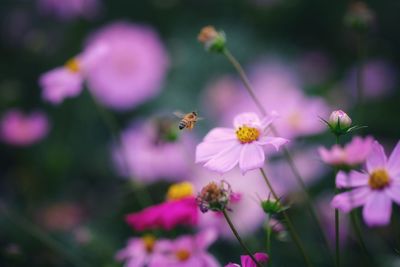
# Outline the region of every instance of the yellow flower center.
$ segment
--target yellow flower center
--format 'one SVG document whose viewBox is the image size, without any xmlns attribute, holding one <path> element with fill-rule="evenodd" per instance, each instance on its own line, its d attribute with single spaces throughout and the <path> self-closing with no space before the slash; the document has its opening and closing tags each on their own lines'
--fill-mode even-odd
<svg viewBox="0 0 400 267">
<path fill-rule="evenodd" d="M 390 182 L 390 178 L 386 170 L 382 169 L 377 169 L 379 170 L 376 170 L 370 175 L 368 183 L 371 188 L 375 190 L 381 190 L 388 186 Z"/>
<path fill-rule="evenodd" d="M 150 235 L 146 235 L 142 237 L 142 240 L 144 244 L 145 250 L 149 253 L 151 253 L 153 250 L 155 244 L 156 238 L 152 235 L 148 234 Z"/>
<path fill-rule="evenodd" d="M 179 261 L 185 261 L 189 259 L 191 255 L 191 254 L 188 250 L 184 249 L 181 249 L 177 251 L 176 252 L 175 254 L 177 258 Z"/>
<path fill-rule="evenodd" d="M 78 59 L 74 58 L 73 58 L 69 60 L 65 63 L 65 65 L 64 66 L 69 70 L 74 73 L 76 73 L 80 71 L 80 67 Z"/>
<path fill-rule="evenodd" d="M 257 140 L 260 135 L 260 133 L 258 129 L 256 128 L 249 127 L 245 125 L 241 127 L 239 127 L 236 131 L 236 135 L 240 142 L 243 143 L 250 143 L 256 140 Z"/>
<path fill-rule="evenodd" d="M 167 193 L 167 200 L 178 200 L 189 196 L 193 196 L 194 194 L 194 188 L 192 184 L 188 182 L 183 182 L 181 183 L 177 183 L 170 186 Z"/>
</svg>

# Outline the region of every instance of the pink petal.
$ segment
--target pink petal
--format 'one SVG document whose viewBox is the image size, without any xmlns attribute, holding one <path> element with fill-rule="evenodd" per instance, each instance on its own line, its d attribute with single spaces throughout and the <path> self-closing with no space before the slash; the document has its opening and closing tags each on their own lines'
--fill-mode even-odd
<svg viewBox="0 0 400 267">
<path fill-rule="evenodd" d="M 226 267 L 242 267 L 240 265 L 233 263 L 228 263 L 228 264 L 224 266 Z"/>
<path fill-rule="evenodd" d="M 363 186 L 368 184 L 368 174 L 363 173 L 356 171 L 352 171 L 348 174 L 340 170 L 336 177 L 336 184 L 337 188 L 347 188 Z"/>
<path fill-rule="evenodd" d="M 242 113 L 236 116 L 233 123 L 235 128 L 237 128 L 243 126 L 243 125 L 252 126 L 256 125 L 261 126 L 261 122 L 258 115 L 257 114 L 252 112 L 247 112 L 249 113 Z"/>
<path fill-rule="evenodd" d="M 261 123 L 262 127 L 262 129 L 266 129 L 275 119 L 279 117 L 279 115 L 275 110 L 273 111 L 268 115 L 262 119 Z"/>
<path fill-rule="evenodd" d="M 364 205 L 364 204 L 367 200 L 371 192 L 370 188 L 368 187 L 362 187 L 354 189 L 352 191 L 341 193 L 335 196 L 332 201 L 331 204 L 332 207 L 340 209 L 341 211 L 346 213 L 355 208 Z"/>
<path fill-rule="evenodd" d="M 389 171 L 392 176 L 400 176 L 400 141 L 399 141 L 394 149 L 391 154 L 388 161 L 387 167 Z"/>
<path fill-rule="evenodd" d="M 196 235 L 196 244 L 199 249 L 203 250 L 207 250 L 208 247 L 213 243 L 214 243 L 218 236 L 218 234 L 215 229 L 206 229 Z"/>
<path fill-rule="evenodd" d="M 244 144 L 240 155 L 239 166 L 243 174 L 250 170 L 256 169 L 262 167 L 264 163 L 265 157 L 264 151 L 261 146 L 258 145 L 253 143 L 249 143 L 251 144 Z"/>
<path fill-rule="evenodd" d="M 196 150 L 196 157 L 195 162 L 198 163 L 207 161 L 211 159 L 217 155 L 219 153 L 227 148 L 229 148 L 235 145 L 239 145 L 238 141 L 236 140 L 227 140 L 223 141 L 221 140 L 219 141 L 205 141 L 197 145 Z"/>
<path fill-rule="evenodd" d="M 400 205 L 400 183 L 392 183 L 385 191 L 386 194 L 394 201 L 399 205 Z"/>
<path fill-rule="evenodd" d="M 224 173 L 230 170 L 235 167 L 235 165 L 239 162 L 240 152 L 241 154 L 242 145 L 238 143 L 222 151 L 216 155 L 203 166 L 213 171 L 219 172 L 220 173 Z"/>
<path fill-rule="evenodd" d="M 225 128 L 219 127 L 220 128 L 215 128 L 213 129 L 205 136 L 203 141 L 213 141 L 230 140 L 237 139 L 234 129 L 229 128 Z"/>
<path fill-rule="evenodd" d="M 241 257 L 241 261 L 242 267 L 257 267 L 257 266 L 251 257 L 247 255 L 242 255 Z M 268 255 L 264 253 L 255 253 L 254 256 L 256 260 L 260 263 L 264 263 L 268 261 Z"/>
<path fill-rule="evenodd" d="M 270 145 L 274 146 L 277 151 L 279 150 L 280 146 L 281 146 L 289 142 L 289 140 L 284 138 L 278 137 L 265 136 L 261 138 L 255 143 L 262 145 Z"/>
<path fill-rule="evenodd" d="M 366 165 L 368 172 L 371 172 L 376 169 L 384 168 L 386 164 L 387 160 L 383 147 L 376 141 L 375 141 L 372 147 L 372 150 L 367 159 L 366 164 Z"/>
<path fill-rule="evenodd" d="M 368 226 L 380 226 L 389 224 L 391 215 L 392 205 L 391 200 L 384 192 L 380 191 L 374 191 L 365 204 L 363 210 L 363 217 L 365 221 Z"/>
</svg>

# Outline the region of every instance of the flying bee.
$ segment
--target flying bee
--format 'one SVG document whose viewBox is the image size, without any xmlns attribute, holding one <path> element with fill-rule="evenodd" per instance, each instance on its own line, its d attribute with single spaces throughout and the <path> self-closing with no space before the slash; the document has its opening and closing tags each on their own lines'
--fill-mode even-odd
<svg viewBox="0 0 400 267">
<path fill-rule="evenodd" d="M 197 112 L 192 112 L 184 114 L 184 113 L 177 111 L 173 113 L 175 114 L 174 115 L 181 119 L 179 123 L 179 129 L 182 130 L 185 128 L 192 130 L 194 127 L 196 122 L 203 119 L 204 118 L 198 117 L 198 116 Z"/>
</svg>

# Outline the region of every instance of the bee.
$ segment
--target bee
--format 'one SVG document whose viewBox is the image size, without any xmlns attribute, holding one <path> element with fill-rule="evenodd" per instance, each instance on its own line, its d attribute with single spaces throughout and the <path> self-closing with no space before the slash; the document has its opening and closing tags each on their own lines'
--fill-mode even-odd
<svg viewBox="0 0 400 267">
<path fill-rule="evenodd" d="M 174 115 L 181 119 L 179 123 L 179 129 L 182 130 L 186 128 L 190 130 L 192 130 L 194 127 L 196 122 L 203 119 L 204 118 L 198 117 L 197 111 L 196 113 L 195 111 L 188 113 L 184 114 L 184 113 L 177 111 L 173 113 L 175 114 Z"/>
</svg>

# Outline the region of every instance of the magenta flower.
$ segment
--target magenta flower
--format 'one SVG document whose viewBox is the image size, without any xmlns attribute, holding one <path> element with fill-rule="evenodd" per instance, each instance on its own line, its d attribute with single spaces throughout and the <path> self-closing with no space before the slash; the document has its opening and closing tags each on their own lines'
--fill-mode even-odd
<svg viewBox="0 0 400 267">
<path fill-rule="evenodd" d="M 82 17 L 90 19 L 94 17 L 98 12 L 100 6 L 98 0 L 70 0 L 66 1 L 54 0 L 38 0 L 38 7 L 40 11 L 46 14 L 51 14 L 63 20 L 71 20 L 80 17 Z"/>
<path fill-rule="evenodd" d="M 208 247 L 216 240 L 217 236 L 216 232 L 210 229 L 199 232 L 196 236 L 185 235 L 173 240 L 161 240 L 159 241 L 163 248 L 164 253 L 160 253 L 154 256 L 152 264 L 150 267 L 168 267 L 172 266 L 177 267 L 219 267 L 220 265 L 214 257 L 207 252 Z"/>
<path fill-rule="evenodd" d="M 353 138 L 351 142 L 344 147 L 338 146 L 340 145 L 335 145 L 329 150 L 323 147 L 319 147 L 319 152 L 320 156 L 324 162 L 330 165 L 337 166 L 344 166 L 353 167 L 357 165 L 363 164 L 370 153 L 374 142 L 374 140 L 372 137 L 368 137 L 364 138 L 358 136 Z"/>
<path fill-rule="evenodd" d="M 28 146 L 33 144 L 39 141 L 44 138 L 47 134 L 49 130 L 49 123 L 47 117 L 44 113 L 40 112 L 34 112 L 28 115 L 24 114 L 19 110 L 14 109 L 7 112 L 3 117 L 0 123 L 0 136 L 2 140 L 6 143 L 13 145 L 20 146 Z"/>
<path fill-rule="evenodd" d="M 262 167 L 265 160 L 265 156 L 263 147 L 267 145 L 273 145 L 278 151 L 280 146 L 288 142 L 288 140 L 280 137 L 275 137 L 268 135 L 268 127 L 273 121 L 277 117 L 276 112 L 262 120 L 254 113 L 242 113 L 235 117 L 233 124 L 235 128 L 216 128 L 210 131 L 205 137 L 202 143 L 199 144 L 196 149 L 196 163 L 205 163 L 204 167 L 220 173 L 224 173 L 232 169 L 238 164 L 243 174 L 250 170 L 256 169 Z"/>
<path fill-rule="evenodd" d="M 230 264 L 225 265 L 225 267 L 255 267 L 257 266 L 250 256 L 246 255 L 242 255 L 241 258 L 241 265 L 233 263 L 228 263 Z M 260 263 L 264 263 L 268 262 L 269 256 L 265 253 L 256 253 L 252 256 Z"/>
<path fill-rule="evenodd" d="M 95 46 L 100 43 L 108 45 L 109 51 L 98 59 L 99 64 L 95 64 L 88 70 L 87 77 L 89 90 L 94 94 L 98 101 L 107 106 L 119 110 L 124 110 L 132 108 L 145 101 L 155 96 L 160 92 L 166 73 L 169 63 L 168 57 L 164 47 L 156 32 L 152 29 L 146 26 L 138 25 L 122 22 L 118 22 L 109 25 L 101 29 L 89 38 L 87 47 Z"/>
<path fill-rule="evenodd" d="M 339 209 L 344 212 L 348 212 L 353 209 L 363 205 L 363 217 L 368 226 L 376 226 L 387 225 L 390 221 L 392 209 L 392 200 L 400 206 L 400 141 L 396 146 L 389 158 L 386 157 L 383 147 L 377 142 L 375 142 L 369 155 L 366 161 L 366 172 L 351 171 L 348 175 L 344 172 L 340 171 L 336 177 L 336 186 L 339 188 L 353 188 L 351 191 L 339 194 L 334 197 L 332 201 L 332 206 Z"/>
<path fill-rule="evenodd" d="M 42 98 L 54 104 L 59 104 L 66 98 L 75 97 L 80 94 L 83 88 L 83 83 L 88 69 L 93 65 L 98 64 L 97 59 L 107 51 L 107 46 L 104 44 L 98 44 L 98 45 L 89 47 L 82 53 L 71 59 L 63 66 L 45 73 L 40 77 L 39 82 L 42 89 Z"/>
<path fill-rule="evenodd" d="M 162 180 L 173 181 L 179 181 L 185 178 L 193 165 L 194 142 L 189 135 L 178 136 L 175 140 L 168 140 L 168 138 L 160 133 L 160 127 L 164 127 L 156 120 L 149 120 L 144 122 L 135 123 L 121 134 L 121 141 L 122 147 L 119 145 L 113 147 L 113 158 L 118 172 L 122 175 L 144 183 L 150 183 Z M 163 129 L 169 134 L 172 131 L 177 131 L 177 126 L 173 124 Z"/>
<path fill-rule="evenodd" d="M 127 223 L 137 231 L 142 231 L 150 229 L 156 229 L 160 228 L 166 230 L 171 230 L 178 225 L 182 225 L 193 226 L 197 224 L 199 212 L 195 197 L 189 197 L 176 200 L 171 200 L 148 207 L 141 211 L 129 214 L 125 218 Z"/>
</svg>

